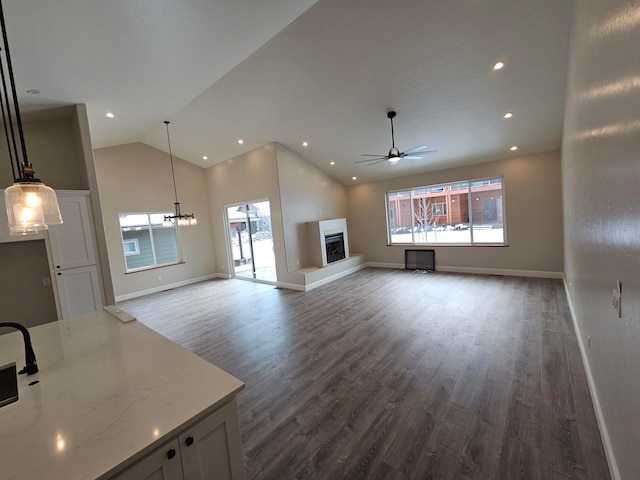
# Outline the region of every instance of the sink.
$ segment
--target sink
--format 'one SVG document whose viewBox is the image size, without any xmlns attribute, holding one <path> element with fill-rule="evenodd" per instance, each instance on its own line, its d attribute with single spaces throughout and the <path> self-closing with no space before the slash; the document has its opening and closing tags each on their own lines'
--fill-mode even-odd
<svg viewBox="0 0 640 480">
<path fill-rule="evenodd" d="M 6 365 L 0 367 L 0 407 L 7 405 L 18 400 L 17 371 L 15 361 Z"/>
</svg>

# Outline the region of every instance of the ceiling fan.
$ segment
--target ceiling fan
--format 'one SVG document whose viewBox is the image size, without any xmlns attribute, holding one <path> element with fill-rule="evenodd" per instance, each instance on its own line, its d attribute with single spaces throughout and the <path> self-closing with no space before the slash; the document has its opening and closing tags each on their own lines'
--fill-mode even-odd
<svg viewBox="0 0 640 480">
<path fill-rule="evenodd" d="M 393 119 L 396 115 L 396 111 L 390 111 L 386 114 L 391 123 L 391 128 L 392 146 L 387 155 L 373 154 L 363 154 L 361 156 L 374 157 L 354 162 L 357 163 L 364 163 L 369 162 L 368 166 L 387 161 L 392 164 L 396 164 L 402 159 L 421 159 L 426 154 L 435 152 L 438 150 L 429 150 L 427 145 L 418 146 L 402 152 L 395 146 Z"/>
</svg>

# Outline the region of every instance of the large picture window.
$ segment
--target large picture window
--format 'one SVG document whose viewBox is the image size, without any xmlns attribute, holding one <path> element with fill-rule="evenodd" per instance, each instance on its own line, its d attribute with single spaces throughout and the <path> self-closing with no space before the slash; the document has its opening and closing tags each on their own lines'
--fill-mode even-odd
<svg viewBox="0 0 640 480">
<path fill-rule="evenodd" d="M 493 178 L 412 188 L 407 190 L 387 192 L 386 199 L 388 216 L 389 240 L 390 244 L 427 245 L 431 244 L 464 245 L 486 244 L 505 245 L 506 239 L 503 211 L 504 190 L 502 177 Z"/>
<path fill-rule="evenodd" d="M 175 225 L 167 226 L 163 224 L 164 216 L 172 213 L 137 213 L 133 214 L 119 214 L 123 246 L 127 272 L 137 271 L 160 266 L 180 263 L 179 245 Z"/>
</svg>

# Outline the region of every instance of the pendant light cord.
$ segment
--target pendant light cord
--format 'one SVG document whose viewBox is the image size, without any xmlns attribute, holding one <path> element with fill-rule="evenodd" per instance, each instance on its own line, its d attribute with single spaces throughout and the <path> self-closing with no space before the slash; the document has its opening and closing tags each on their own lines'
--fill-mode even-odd
<svg viewBox="0 0 640 480">
<path fill-rule="evenodd" d="M 177 190 L 176 185 L 174 167 L 172 153 L 170 138 L 169 131 L 169 126 L 170 122 L 168 121 L 164 121 L 166 127 L 168 143 L 169 151 L 173 182 L 175 199 L 175 203 L 178 204 Z"/>
<path fill-rule="evenodd" d="M 0 24 L 2 32 L 7 67 L 13 100 L 13 106 L 15 113 L 22 154 L 22 164 L 20 164 L 18 150 L 15 144 L 15 136 L 13 132 L 13 124 L 10 112 L 8 95 L 4 75 L 4 68 L 2 68 L 2 75 L 3 89 L 7 104 L 8 118 L 11 130 L 11 133 L 16 156 L 15 161 L 18 168 L 18 172 L 21 176 L 25 175 L 27 169 L 31 177 L 33 177 L 32 171 L 27 159 L 26 147 L 21 119 L 11 59 L 8 43 L 4 14 L 1 0 L 0 1 Z"/>
</svg>

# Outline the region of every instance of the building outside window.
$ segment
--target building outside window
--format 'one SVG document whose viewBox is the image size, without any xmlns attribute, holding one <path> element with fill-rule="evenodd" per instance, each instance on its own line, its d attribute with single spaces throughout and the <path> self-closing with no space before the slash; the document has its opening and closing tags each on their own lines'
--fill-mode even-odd
<svg viewBox="0 0 640 480">
<path fill-rule="evenodd" d="M 504 245 L 506 240 L 503 210 L 504 190 L 502 177 L 411 188 L 407 190 L 387 192 L 388 234 L 390 244 L 428 245 L 432 244 L 465 245 L 487 244 Z"/>
<path fill-rule="evenodd" d="M 180 263 L 181 259 L 177 234 L 175 225 L 163 226 L 164 215 L 171 215 L 171 213 L 136 213 L 119 215 L 124 254 L 127 272 L 137 271 L 155 267 Z"/>
</svg>

